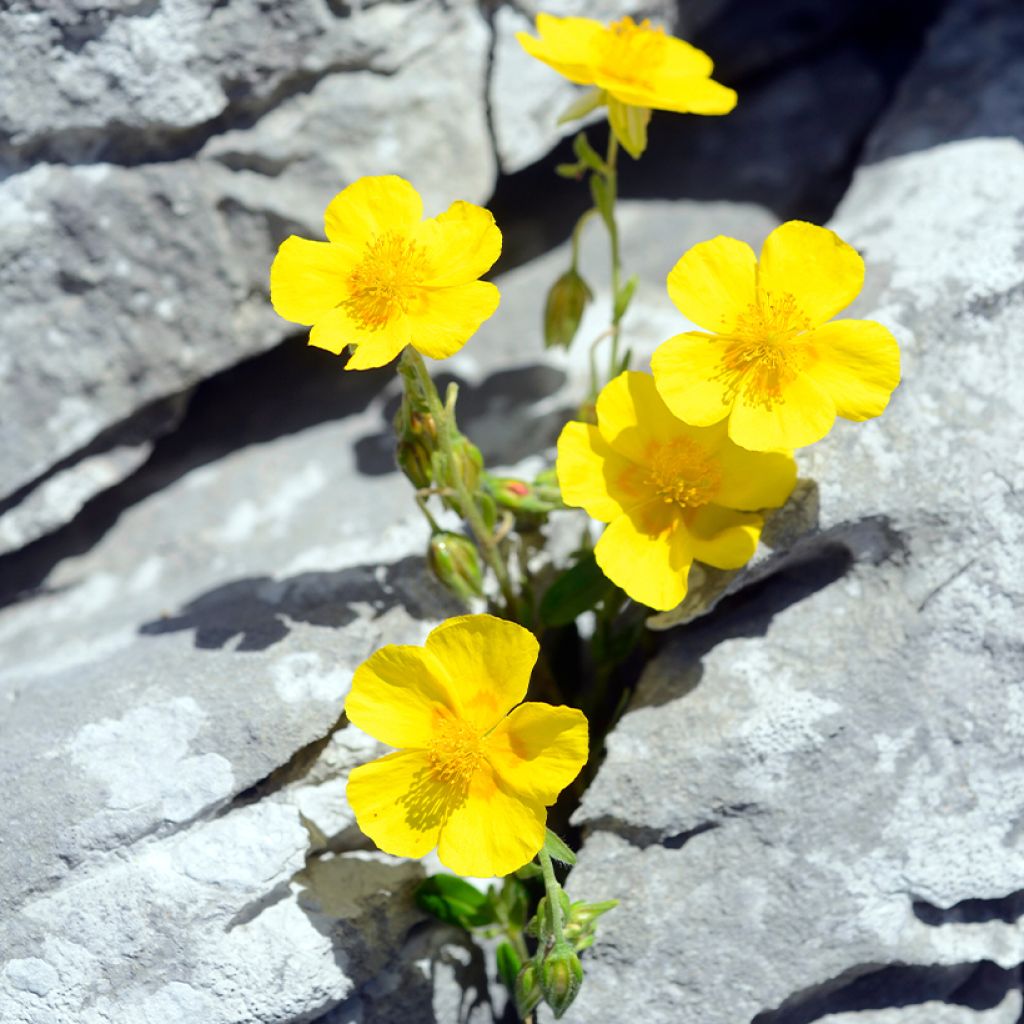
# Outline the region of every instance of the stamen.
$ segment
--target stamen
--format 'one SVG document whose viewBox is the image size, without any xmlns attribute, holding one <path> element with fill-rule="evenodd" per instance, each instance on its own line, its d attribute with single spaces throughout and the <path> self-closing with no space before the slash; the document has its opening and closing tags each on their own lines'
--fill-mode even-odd
<svg viewBox="0 0 1024 1024">
<path fill-rule="evenodd" d="M 483 756 L 481 737 L 468 723 L 459 719 L 449 719 L 441 724 L 435 737 L 428 750 L 428 760 L 432 774 L 440 781 L 448 783 L 468 782 L 478 766 Z"/>
<path fill-rule="evenodd" d="M 383 328 L 394 316 L 405 313 L 418 295 L 420 283 L 426 275 L 426 254 L 420 247 L 395 232 L 389 231 L 373 239 L 367 246 L 362 259 L 349 276 L 350 295 L 344 304 L 352 317 L 366 329 L 373 330 Z"/>
<path fill-rule="evenodd" d="M 695 442 L 683 438 L 656 446 L 651 453 L 646 481 L 666 503 L 674 503 L 684 508 L 695 508 L 709 503 L 717 492 L 721 484 L 721 472 L 705 449 Z"/>
</svg>

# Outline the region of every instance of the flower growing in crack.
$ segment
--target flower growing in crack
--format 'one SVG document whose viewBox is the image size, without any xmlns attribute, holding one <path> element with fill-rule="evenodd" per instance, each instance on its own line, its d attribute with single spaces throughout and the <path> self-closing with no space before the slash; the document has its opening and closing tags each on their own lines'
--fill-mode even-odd
<svg viewBox="0 0 1024 1024">
<path fill-rule="evenodd" d="M 796 466 L 789 453 L 754 453 L 731 442 L 724 422 L 710 427 L 693 427 L 674 417 L 660 397 L 649 373 L 625 372 L 610 382 L 597 397 L 597 426 L 572 421 L 564 427 L 558 442 L 557 471 L 564 501 L 609 524 L 594 549 L 596 561 L 608 578 L 635 600 L 658 610 L 669 610 L 686 597 L 689 568 L 695 559 L 721 569 L 739 569 L 751 558 L 759 540 L 764 518 L 755 510 L 782 506 L 795 486 Z"/>
<path fill-rule="evenodd" d="M 526 51 L 574 83 L 595 87 L 567 112 L 564 119 L 580 116 L 606 102 L 610 126 L 621 144 L 635 159 L 645 150 L 647 126 L 653 109 L 709 115 L 728 114 L 736 104 L 736 92 L 710 79 L 714 62 L 702 51 L 652 25 L 646 19 L 638 24 L 629 15 L 607 26 L 595 20 L 578 17 L 558 17 L 542 13 L 536 17 L 537 37 L 520 32 L 516 37 Z"/>
<path fill-rule="evenodd" d="M 746 243 L 723 235 L 697 245 L 684 254 L 667 278 L 668 294 L 682 313 L 704 331 L 679 334 L 660 345 L 651 361 L 658 390 L 676 416 L 700 427 L 727 420 L 730 439 L 751 450 L 786 450 L 813 443 L 828 434 L 837 415 L 856 422 L 876 417 L 884 410 L 901 376 L 898 342 L 886 327 L 871 320 L 831 319 L 853 301 L 863 287 L 864 265 L 860 254 L 830 230 L 800 221 L 790 221 L 773 230 L 764 242 L 759 261 Z"/>
<path fill-rule="evenodd" d="M 523 701 L 539 644 L 527 629 L 489 615 L 468 615 L 447 620 L 430 633 L 423 647 L 391 645 L 378 650 L 356 670 L 345 710 L 353 724 L 382 741 L 402 749 L 352 771 L 346 791 L 360 828 L 386 853 L 418 858 L 437 846 L 440 861 L 457 874 L 476 876 L 506 875 L 527 863 L 543 847 L 547 807 L 580 771 L 588 755 L 587 718 L 577 709 Z"/>
<path fill-rule="evenodd" d="M 499 292 L 495 285 L 477 279 L 494 264 L 501 251 L 501 234 L 490 211 L 466 202 L 455 202 L 443 214 L 423 220 L 422 199 L 410 183 L 394 175 L 361 178 L 336 195 L 325 211 L 326 243 L 290 236 L 281 244 L 270 271 L 271 301 L 279 316 L 312 327 L 308 343 L 339 355 L 348 345 L 355 349 L 345 368 L 364 369 L 386 365 L 409 343 L 426 356 L 440 360 L 457 352 L 499 305 Z"/>
</svg>

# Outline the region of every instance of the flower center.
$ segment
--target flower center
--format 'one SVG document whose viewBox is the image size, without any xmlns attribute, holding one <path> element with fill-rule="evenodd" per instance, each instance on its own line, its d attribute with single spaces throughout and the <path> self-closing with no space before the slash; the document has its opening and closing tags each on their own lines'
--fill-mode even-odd
<svg viewBox="0 0 1024 1024">
<path fill-rule="evenodd" d="M 638 24 L 628 15 L 609 26 L 604 38 L 604 47 L 600 59 L 600 71 L 605 75 L 623 82 L 642 83 L 648 73 L 661 63 L 662 49 L 665 36 L 662 27 L 652 27 L 648 18 Z"/>
<path fill-rule="evenodd" d="M 391 230 L 378 236 L 368 243 L 362 259 L 348 277 L 350 295 L 344 304 L 351 316 L 367 329 L 374 330 L 382 328 L 397 315 L 405 313 L 418 294 L 421 282 L 426 272 L 426 255 L 422 248 Z"/>
<path fill-rule="evenodd" d="M 481 737 L 468 723 L 459 719 L 449 719 L 442 723 L 428 749 L 428 760 L 431 772 L 437 780 L 447 783 L 465 783 L 473 775 L 483 756 Z"/>
<path fill-rule="evenodd" d="M 666 503 L 674 503 L 684 508 L 694 508 L 710 503 L 721 485 L 721 472 L 704 448 L 691 440 L 683 438 L 670 442 L 656 445 L 651 453 L 646 481 Z"/>
</svg>

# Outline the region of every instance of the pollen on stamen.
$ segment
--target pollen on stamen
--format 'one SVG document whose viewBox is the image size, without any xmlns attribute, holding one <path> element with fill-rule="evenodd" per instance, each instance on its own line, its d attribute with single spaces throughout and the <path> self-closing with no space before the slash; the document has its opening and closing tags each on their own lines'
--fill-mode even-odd
<svg viewBox="0 0 1024 1024">
<path fill-rule="evenodd" d="M 431 772 L 438 781 L 452 784 L 468 782 L 482 760 L 483 752 L 480 735 L 466 722 L 459 720 L 451 720 L 441 725 L 435 738 L 428 749 L 428 761 Z"/>
<path fill-rule="evenodd" d="M 721 484 L 721 472 L 705 449 L 695 442 L 683 438 L 657 445 L 650 454 L 647 482 L 664 502 L 676 504 L 684 508 L 695 508 L 707 504 L 713 499 Z"/>
<path fill-rule="evenodd" d="M 397 315 L 407 312 L 415 298 L 426 271 L 426 255 L 418 245 L 394 232 L 387 232 L 371 240 L 366 247 L 363 257 L 348 277 L 349 296 L 344 304 L 351 316 L 365 328 L 371 330 L 382 328 Z"/>
</svg>

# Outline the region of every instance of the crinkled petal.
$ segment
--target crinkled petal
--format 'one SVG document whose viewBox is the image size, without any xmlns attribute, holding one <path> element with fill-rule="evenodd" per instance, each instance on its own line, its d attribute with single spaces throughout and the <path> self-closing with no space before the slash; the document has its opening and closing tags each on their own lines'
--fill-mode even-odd
<svg viewBox="0 0 1024 1024">
<path fill-rule="evenodd" d="M 329 242 L 312 241 L 292 235 L 282 243 L 271 266 L 270 277 L 271 302 L 277 314 L 289 321 L 308 325 L 313 323 L 347 297 L 347 278 L 354 265 L 346 250 Z"/>
<path fill-rule="evenodd" d="M 409 322 L 403 318 L 396 318 L 376 330 L 368 330 L 350 316 L 344 306 L 339 306 L 317 320 L 310 334 L 309 344 L 339 355 L 346 346 L 353 345 L 354 351 L 345 368 L 350 369 L 366 369 L 385 365 L 395 358 L 410 341 Z"/>
<path fill-rule="evenodd" d="M 720 486 L 714 497 L 715 503 L 730 509 L 751 510 L 780 507 L 785 503 L 795 486 L 797 471 L 796 463 L 788 452 L 767 452 L 753 451 L 740 447 L 727 438 L 717 455 L 722 474 Z"/>
<path fill-rule="evenodd" d="M 562 499 L 570 506 L 584 508 L 590 516 L 600 521 L 609 522 L 640 502 L 650 499 L 653 495 L 650 487 L 646 485 L 636 463 L 612 449 L 593 425 L 570 421 L 563 429 L 559 438 L 556 468 Z"/>
<path fill-rule="evenodd" d="M 655 500 L 617 518 L 607 527 L 595 547 L 595 558 L 606 576 L 636 601 L 659 610 L 667 610 L 679 604 L 687 593 L 687 579 L 692 558 L 687 532 L 682 528 L 676 506 Z"/>
<path fill-rule="evenodd" d="M 452 690 L 459 694 L 462 718 L 482 732 L 490 730 L 525 696 L 533 666 L 539 651 L 538 643 L 530 631 L 514 623 L 488 615 L 467 615 L 449 619 L 433 630 L 426 639 L 426 650 L 443 667 Z"/>
<path fill-rule="evenodd" d="M 879 322 L 858 320 L 839 320 L 821 326 L 808 336 L 807 342 L 816 359 L 807 369 L 807 373 L 833 398 L 838 415 L 851 420 L 860 421 L 879 416 L 887 405 L 893 391 L 900 381 L 900 355 L 897 341 L 890 331 Z"/>
<path fill-rule="evenodd" d="M 435 359 L 446 358 L 461 349 L 466 342 L 495 311 L 499 305 L 500 294 L 496 286 L 488 282 L 474 281 L 470 283 L 448 287 L 424 289 L 414 311 L 410 309 L 405 317 L 413 346 L 423 354 Z"/>
<path fill-rule="evenodd" d="M 357 668 L 344 706 L 350 722 L 370 735 L 394 747 L 427 747 L 432 741 L 438 724 L 462 713 L 458 691 L 453 688 L 448 674 L 431 652 L 419 646 L 403 645 L 388 645 L 376 651 Z"/>
<path fill-rule="evenodd" d="M 441 829 L 437 858 L 455 874 L 477 877 L 505 876 L 523 866 L 537 854 L 544 842 L 546 825 L 546 809 L 539 801 L 526 800 L 506 786 L 486 763 L 472 776 L 465 800 L 449 814 Z"/>
<path fill-rule="evenodd" d="M 757 262 L 753 250 L 745 242 L 725 236 L 719 236 L 694 246 L 682 256 L 667 277 L 667 287 L 670 298 L 680 311 L 697 326 L 718 334 L 730 334 L 741 316 L 745 315 L 756 302 Z"/>
<path fill-rule="evenodd" d="M 613 449 L 634 462 L 648 464 L 653 445 L 693 434 L 692 430 L 673 415 L 660 395 L 650 374 L 636 371 L 625 371 L 608 383 L 598 396 L 596 406 L 599 433 Z"/>
<path fill-rule="evenodd" d="M 764 242 L 758 267 L 758 283 L 763 302 L 780 299 L 787 294 L 793 296 L 798 311 L 808 318 L 811 326 L 824 323 L 850 304 L 863 287 L 864 264 L 860 254 L 831 230 L 802 221 L 788 221 L 772 231 Z"/>
<path fill-rule="evenodd" d="M 755 369 L 748 372 L 743 381 L 729 420 L 729 436 L 739 446 L 757 451 L 787 451 L 814 443 L 826 435 L 834 423 L 836 412 L 833 400 L 807 373 L 801 373 L 778 383 L 777 394 L 765 399 L 760 386 L 749 386 L 751 379 L 759 372 Z"/>
<path fill-rule="evenodd" d="M 729 343 L 716 336 L 691 331 L 671 338 L 657 348 L 650 361 L 657 389 L 669 410 L 679 419 L 694 425 L 711 426 L 728 416 L 742 379 L 742 371 L 729 367 L 726 357 Z"/>
<path fill-rule="evenodd" d="M 412 237 L 426 252 L 432 271 L 420 282 L 428 287 L 439 288 L 475 281 L 490 269 L 501 253 L 502 236 L 490 211 L 465 201 L 459 201 L 452 204 L 445 212 L 418 225 Z"/>
<path fill-rule="evenodd" d="M 522 32 L 516 34 L 517 39 L 527 53 L 546 64 L 571 81 L 585 85 L 594 84 L 593 65 L 597 57 L 597 48 L 606 29 L 599 23 L 591 19 L 576 17 L 558 17 L 540 12 L 535 20 L 539 39 Z"/>
<path fill-rule="evenodd" d="M 431 772 L 426 752 L 421 749 L 397 752 L 353 769 L 347 782 L 346 795 L 359 827 L 382 851 L 396 856 L 421 857 L 436 846 L 443 826 L 466 800 L 465 790 L 440 781 Z"/>
<path fill-rule="evenodd" d="M 737 95 L 736 91 L 706 77 L 685 74 L 675 71 L 664 70 L 653 74 L 643 82 L 607 84 L 598 78 L 597 84 L 622 102 L 630 105 L 680 113 L 691 113 L 703 115 L 723 115 L 732 111 L 736 105 Z"/>
<path fill-rule="evenodd" d="M 757 514 L 732 510 L 715 505 L 706 505 L 696 510 L 687 520 L 686 526 L 693 557 L 707 564 L 720 569 L 738 569 L 747 563 L 755 552 L 763 525 L 763 518 Z"/>
<path fill-rule="evenodd" d="M 344 189 L 332 199 L 325 212 L 325 231 L 328 239 L 357 251 L 371 238 L 389 231 L 405 234 L 412 231 L 423 217 L 422 200 L 413 186 L 407 180 L 395 175 L 362 177 Z"/>
<path fill-rule="evenodd" d="M 588 724 L 583 712 L 573 708 L 530 702 L 516 707 L 486 739 L 486 752 L 490 763 L 508 788 L 531 801 L 547 805 L 553 804 L 558 795 L 578 774 L 586 762 L 588 754 Z"/>
</svg>

